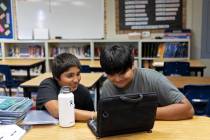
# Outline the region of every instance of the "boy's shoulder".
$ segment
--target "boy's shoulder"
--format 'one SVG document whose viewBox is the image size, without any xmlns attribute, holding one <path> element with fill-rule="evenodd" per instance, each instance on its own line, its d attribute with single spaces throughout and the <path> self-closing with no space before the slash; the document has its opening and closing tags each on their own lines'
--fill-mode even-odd
<svg viewBox="0 0 210 140">
<path fill-rule="evenodd" d="M 39 84 L 42 85 L 49 85 L 54 86 L 58 84 L 56 80 L 54 78 L 50 77 L 45 79 Z"/>
<path fill-rule="evenodd" d="M 144 77 L 151 77 L 155 78 L 156 77 L 160 77 L 161 75 L 161 74 L 153 69 L 145 68 L 137 68 L 136 76 L 139 77 L 137 76 Z"/>
</svg>

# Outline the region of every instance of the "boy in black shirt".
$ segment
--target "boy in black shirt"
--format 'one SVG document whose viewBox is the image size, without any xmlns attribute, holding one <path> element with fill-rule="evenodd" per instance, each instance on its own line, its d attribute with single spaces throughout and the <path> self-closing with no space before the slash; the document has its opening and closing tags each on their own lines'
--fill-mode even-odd
<svg viewBox="0 0 210 140">
<path fill-rule="evenodd" d="M 79 61 L 77 57 L 71 54 L 67 53 L 64 53 L 59 55 L 53 60 L 52 67 L 52 73 L 53 77 L 52 78 L 48 78 L 41 82 L 38 91 L 37 99 L 36 103 L 37 109 L 45 109 L 53 116 L 57 118 L 58 118 L 58 95 L 62 86 L 69 86 L 70 90 L 72 91 L 74 95 L 75 107 L 75 119 L 78 121 L 86 121 L 95 117 L 96 117 L 96 113 L 94 112 L 94 108 L 92 98 L 91 100 L 90 94 L 87 88 L 80 84 L 79 83 L 81 79 L 80 72 L 80 68 L 81 66 Z"/>
</svg>

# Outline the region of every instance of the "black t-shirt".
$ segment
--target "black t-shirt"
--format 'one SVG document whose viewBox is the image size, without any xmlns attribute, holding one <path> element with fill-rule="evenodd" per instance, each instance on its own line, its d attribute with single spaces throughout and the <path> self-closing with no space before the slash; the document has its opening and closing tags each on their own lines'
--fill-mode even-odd
<svg viewBox="0 0 210 140">
<path fill-rule="evenodd" d="M 39 87 L 36 102 L 36 106 L 38 110 L 46 110 L 46 108 L 44 106 L 45 103 L 51 100 L 58 100 L 58 95 L 60 91 L 60 87 L 61 88 L 55 79 L 51 78 L 48 78 L 41 82 L 41 83 Z M 73 92 L 74 96 L 75 108 L 78 109 L 92 111 L 94 110 L 93 102 L 91 98 L 90 94 L 87 88 L 80 84 L 79 83 L 77 90 L 76 90 Z"/>
</svg>

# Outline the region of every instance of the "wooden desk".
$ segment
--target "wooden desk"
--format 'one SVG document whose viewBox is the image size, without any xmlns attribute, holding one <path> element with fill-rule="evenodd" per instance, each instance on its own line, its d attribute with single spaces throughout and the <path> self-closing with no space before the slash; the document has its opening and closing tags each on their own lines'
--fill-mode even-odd
<svg viewBox="0 0 210 140">
<path fill-rule="evenodd" d="M 41 72 L 44 73 L 45 71 L 45 60 L 29 59 L 5 59 L 7 60 L 2 60 L 1 59 L 0 64 L 4 65 L 8 65 L 11 69 L 19 69 L 26 70 L 27 72 L 27 79 L 30 79 L 31 78 L 30 71 L 31 68 L 34 68 L 39 66 L 42 65 L 42 69 Z"/>
<path fill-rule="evenodd" d="M 191 72 L 195 72 L 196 77 L 197 76 L 199 71 L 200 73 L 200 75 L 203 76 L 204 74 L 204 69 L 207 67 L 203 64 L 202 64 L 200 60 L 189 60 L 185 62 L 189 62 L 190 64 L 190 70 Z M 160 71 L 164 70 L 163 69 L 164 62 L 162 61 L 154 61 L 152 65 L 155 69 L 155 70 Z"/>
<path fill-rule="evenodd" d="M 52 76 L 51 72 L 47 72 L 45 73 L 40 75 L 25 82 L 20 85 L 24 90 L 24 97 L 28 97 L 31 98 L 31 91 L 37 91 L 38 88 L 41 82 L 45 79 L 49 77 L 53 77 Z M 97 92 L 97 96 L 99 93 L 99 82 L 100 78 L 104 75 L 101 73 L 81 73 L 81 79 L 80 83 L 87 87 L 87 88 L 91 88 L 95 86 L 96 86 Z"/>
<path fill-rule="evenodd" d="M 100 61 L 98 60 L 80 60 L 81 65 L 86 65 L 90 66 L 90 70 L 93 72 L 103 72 L 102 67 L 101 69 Z"/>
<path fill-rule="evenodd" d="M 98 60 L 80 60 L 81 65 L 88 65 L 92 68 L 101 68 L 100 61 Z"/>
<path fill-rule="evenodd" d="M 128 134 L 113 136 L 102 138 L 102 140 L 209 140 L 210 136 L 210 118 L 206 117 L 194 117 L 194 118 L 190 120 L 176 121 L 156 121 L 152 133 L 140 133 L 140 132 Z M 68 128 L 62 128 L 56 125 L 49 125 L 35 126 L 24 135 L 23 140 L 40 140 L 44 139 L 55 140 L 95 140 L 96 138 L 91 132 L 88 127 L 86 123 L 76 123 L 76 125 L 72 127 Z"/>
<path fill-rule="evenodd" d="M 210 84 L 210 77 L 206 77 L 190 76 L 167 76 L 167 77 L 177 88 L 182 89 L 185 85 L 192 84 Z"/>
</svg>

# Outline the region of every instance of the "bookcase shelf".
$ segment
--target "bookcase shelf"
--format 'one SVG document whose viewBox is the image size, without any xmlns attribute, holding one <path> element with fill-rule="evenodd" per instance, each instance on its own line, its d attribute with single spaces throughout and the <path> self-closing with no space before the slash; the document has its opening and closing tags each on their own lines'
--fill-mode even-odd
<svg viewBox="0 0 210 140">
<path fill-rule="evenodd" d="M 145 39 L 141 40 L 15 40 L 1 41 L 0 48 L 0 59 L 44 59 L 46 64 L 46 71 L 50 71 L 50 67 L 51 63 L 55 56 L 63 52 L 67 52 L 72 53 L 82 60 L 99 60 L 101 50 L 105 47 L 112 45 L 124 45 L 128 46 L 132 49 L 132 53 L 135 59 L 134 64 L 139 67 L 147 67 L 152 68 L 152 62 L 156 60 L 186 60 L 190 58 L 190 39 Z"/>
<path fill-rule="evenodd" d="M 111 40 L 107 41 L 107 40 L 103 42 L 101 41 L 99 42 L 97 41 L 92 44 L 94 44 L 93 48 L 94 46 L 94 52 L 93 56 L 94 54 L 94 59 L 99 59 L 101 50 L 105 47 L 107 46 L 114 45 L 124 45 L 128 46 L 132 49 L 132 53 L 136 59 L 137 58 L 138 58 L 139 55 L 138 54 L 139 50 L 138 52 L 138 48 L 139 44 L 138 46 L 138 41 L 115 41 L 117 40 L 113 41 L 109 41 Z"/>
<path fill-rule="evenodd" d="M 153 39 L 151 40 L 141 40 L 140 46 L 141 50 L 141 54 L 142 64 L 139 66 L 152 68 L 153 59 L 154 60 L 164 60 L 162 61 L 169 60 L 177 60 L 177 61 L 181 60 L 185 60 L 190 58 L 190 39 Z"/>
</svg>

